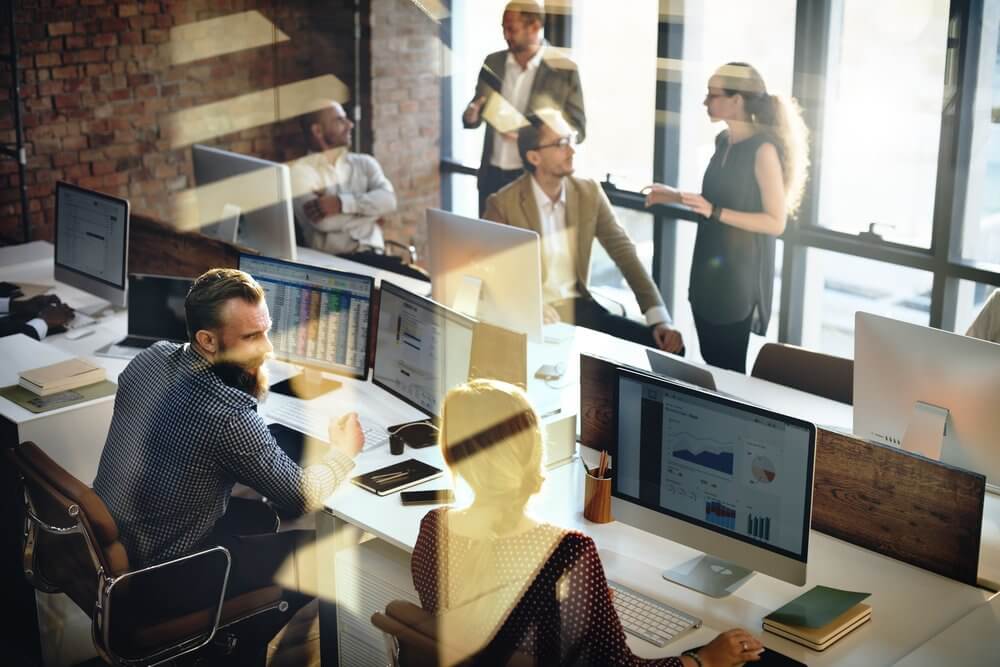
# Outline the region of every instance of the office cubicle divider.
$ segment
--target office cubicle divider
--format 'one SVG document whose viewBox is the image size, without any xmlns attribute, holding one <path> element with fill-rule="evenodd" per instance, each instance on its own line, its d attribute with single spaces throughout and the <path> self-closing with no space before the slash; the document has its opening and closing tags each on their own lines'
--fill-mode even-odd
<svg viewBox="0 0 1000 667">
<path fill-rule="evenodd" d="M 931 460 L 912 453 L 818 428 L 812 522 L 813 529 L 892 558 L 971 585 L 977 584 L 986 479 L 983 475 Z M 617 444 L 613 417 L 614 389 L 620 364 L 589 355 L 580 355 L 580 442 L 582 446 L 615 454 Z"/>
</svg>

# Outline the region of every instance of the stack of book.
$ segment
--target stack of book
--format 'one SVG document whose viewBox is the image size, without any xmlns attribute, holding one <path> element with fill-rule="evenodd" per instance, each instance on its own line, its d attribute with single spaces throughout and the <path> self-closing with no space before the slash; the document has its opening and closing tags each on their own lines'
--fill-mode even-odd
<svg viewBox="0 0 1000 667">
<path fill-rule="evenodd" d="M 871 619 L 871 607 L 860 602 L 870 594 L 839 590 L 822 586 L 817 586 L 764 618 L 762 626 L 765 630 L 818 651 L 822 651 Z"/>
<path fill-rule="evenodd" d="M 23 371 L 19 375 L 19 385 L 39 396 L 47 396 L 100 382 L 106 379 L 106 372 L 104 368 L 79 358 L 75 358 L 51 365 Z"/>
</svg>

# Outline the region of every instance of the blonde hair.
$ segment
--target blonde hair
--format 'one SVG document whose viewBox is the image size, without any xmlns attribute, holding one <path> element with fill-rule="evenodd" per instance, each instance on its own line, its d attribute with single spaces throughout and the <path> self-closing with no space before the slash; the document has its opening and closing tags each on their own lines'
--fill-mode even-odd
<svg viewBox="0 0 1000 667">
<path fill-rule="evenodd" d="M 498 534 L 513 527 L 519 520 L 530 497 L 541 489 L 542 481 L 543 437 L 538 416 L 523 390 L 513 385 L 497 380 L 477 379 L 452 389 L 444 400 L 439 441 L 444 460 L 453 471 L 467 482 L 475 494 L 477 503 L 494 507 L 499 517 L 493 528 Z"/>
<path fill-rule="evenodd" d="M 800 205 L 808 175 L 809 160 L 808 151 L 808 129 L 803 121 L 800 107 L 794 98 L 769 94 L 760 73 L 748 63 L 732 62 L 719 68 L 714 75 L 722 80 L 721 88 L 729 95 L 739 94 L 743 97 L 746 111 L 755 127 L 769 137 L 775 144 L 781 164 L 788 214 L 793 215 Z"/>
</svg>

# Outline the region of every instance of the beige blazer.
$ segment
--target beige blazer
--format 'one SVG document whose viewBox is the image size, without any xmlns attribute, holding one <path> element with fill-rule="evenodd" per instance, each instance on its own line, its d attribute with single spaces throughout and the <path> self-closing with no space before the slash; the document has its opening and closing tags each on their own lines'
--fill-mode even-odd
<svg viewBox="0 0 1000 667">
<path fill-rule="evenodd" d="M 634 293 L 642 312 L 664 304 L 658 289 L 638 257 L 635 245 L 618 221 L 604 192 L 596 181 L 572 177 L 565 178 L 566 198 L 566 225 L 575 231 L 577 246 L 576 265 L 578 288 L 581 295 L 592 298 L 588 289 L 592 246 L 595 237 L 616 264 Z M 515 181 L 488 198 L 484 215 L 485 219 L 535 231 L 542 234 L 540 215 L 532 188 L 531 175 L 526 173 Z M 546 268 L 543 261 L 542 278 L 544 284 L 546 276 Z"/>
</svg>

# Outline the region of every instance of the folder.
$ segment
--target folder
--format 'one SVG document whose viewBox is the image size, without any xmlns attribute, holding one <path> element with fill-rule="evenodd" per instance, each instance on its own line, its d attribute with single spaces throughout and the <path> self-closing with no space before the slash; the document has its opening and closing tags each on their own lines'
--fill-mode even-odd
<svg viewBox="0 0 1000 667">
<path fill-rule="evenodd" d="M 19 384 L 24 388 L 40 396 L 45 396 L 97 383 L 106 379 L 106 372 L 104 368 L 79 358 L 75 358 L 51 365 L 23 371 L 19 375 Z"/>
</svg>

